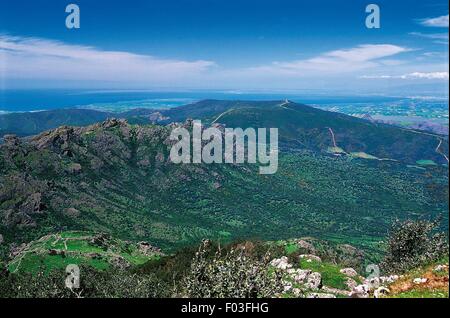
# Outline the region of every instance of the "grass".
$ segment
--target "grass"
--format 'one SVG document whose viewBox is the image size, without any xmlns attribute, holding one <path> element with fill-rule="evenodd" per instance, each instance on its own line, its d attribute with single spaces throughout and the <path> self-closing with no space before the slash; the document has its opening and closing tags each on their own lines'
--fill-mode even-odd
<svg viewBox="0 0 450 318">
<path fill-rule="evenodd" d="M 325 263 L 312 260 L 313 261 L 309 262 L 305 259 L 300 259 L 300 268 L 304 269 L 308 269 L 321 274 L 322 278 L 323 285 L 344 290 L 348 289 L 347 285 L 345 284 L 347 280 L 347 276 L 339 272 L 341 268 L 335 265 L 329 263 Z"/>
<path fill-rule="evenodd" d="M 46 237 L 40 240 L 30 243 L 27 249 L 9 263 L 8 268 L 9 272 L 15 272 L 19 271 L 24 272 L 35 273 L 44 268 L 46 273 L 54 269 L 61 269 L 70 264 L 80 265 L 81 264 L 87 265 L 99 270 L 104 270 L 110 267 L 114 257 L 122 257 L 131 265 L 142 265 L 148 261 L 159 257 L 157 254 L 153 255 L 145 255 L 139 251 L 134 244 L 111 238 L 107 240 L 107 245 L 104 249 L 94 245 L 90 242 L 96 233 L 86 232 L 64 232 L 59 234 Z M 50 254 L 50 251 L 60 252 L 56 255 Z"/>
<path fill-rule="evenodd" d="M 289 255 L 294 253 L 298 251 L 299 249 L 298 244 L 294 243 L 288 243 L 285 247 L 285 253 Z"/>
<path fill-rule="evenodd" d="M 431 264 L 412 270 L 407 273 L 399 280 L 389 286 L 391 293 L 387 296 L 390 298 L 449 298 L 449 291 L 448 280 L 449 274 L 448 269 L 438 272 L 434 271 L 434 268 L 438 265 L 448 264 L 448 257 Z M 412 281 L 416 278 L 426 278 L 427 282 L 420 284 L 416 284 Z"/>
<path fill-rule="evenodd" d="M 416 290 L 412 290 L 405 292 L 399 293 L 392 296 L 391 298 L 449 298 L 449 294 L 448 289 L 446 290 L 428 290 L 414 289 Z"/>
</svg>

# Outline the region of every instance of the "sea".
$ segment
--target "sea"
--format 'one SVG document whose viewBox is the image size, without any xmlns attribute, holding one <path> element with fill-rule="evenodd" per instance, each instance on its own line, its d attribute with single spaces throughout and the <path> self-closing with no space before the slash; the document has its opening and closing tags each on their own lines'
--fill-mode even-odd
<svg viewBox="0 0 450 318">
<path fill-rule="evenodd" d="M 387 116 L 391 118 L 417 117 L 448 125 L 449 104 L 448 95 L 440 96 L 396 96 L 374 95 L 346 95 L 333 92 L 318 92 L 309 90 L 305 91 L 272 92 L 229 90 L 193 90 L 172 91 L 138 90 L 50 90 L 46 89 L 22 90 L 7 89 L 9 90 L 0 90 L 0 115 L 15 112 L 31 112 L 67 108 L 79 108 L 113 112 L 121 112 L 138 108 L 163 109 L 171 108 L 206 99 L 235 100 L 286 100 L 309 105 L 330 111 L 334 111 L 356 116 L 368 115 L 375 116 Z"/>
</svg>

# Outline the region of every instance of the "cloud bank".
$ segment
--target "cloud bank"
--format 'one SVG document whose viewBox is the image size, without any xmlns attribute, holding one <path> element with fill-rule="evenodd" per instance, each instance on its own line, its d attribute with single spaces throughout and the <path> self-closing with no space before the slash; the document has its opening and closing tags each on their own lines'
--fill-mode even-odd
<svg viewBox="0 0 450 318">
<path fill-rule="evenodd" d="M 449 80 L 449 72 L 414 72 L 412 73 L 400 75 L 365 75 L 360 77 L 360 78 L 369 79 L 424 79 L 445 80 Z"/>
<path fill-rule="evenodd" d="M 433 18 L 429 18 L 423 19 L 419 21 L 423 26 L 430 27 L 444 27 L 449 28 L 449 15 L 446 15 L 442 16 Z"/>
<path fill-rule="evenodd" d="M 165 59 L 150 56 L 118 51 L 105 51 L 93 47 L 67 44 L 58 41 L 36 38 L 19 37 L 0 34 L 0 78 L 54 80 L 80 80 L 120 82 L 151 82 L 156 83 L 176 81 L 183 78 L 200 74 L 215 66 L 214 62 L 201 60 L 195 61 L 189 61 Z"/>
<path fill-rule="evenodd" d="M 287 62 L 275 62 L 271 65 L 252 68 L 247 70 L 251 72 L 257 72 L 273 74 L 294 75 L 307 75 L 334 74 L 338 73 L 345 74 L 369 68 L 373 68 L 384 64 L 383 59 L 401 53 L 411 51 L 407 48 L 388 44 L 364 44 L 356 47 L 331 51 L 312 58 Z"/>
</svg>

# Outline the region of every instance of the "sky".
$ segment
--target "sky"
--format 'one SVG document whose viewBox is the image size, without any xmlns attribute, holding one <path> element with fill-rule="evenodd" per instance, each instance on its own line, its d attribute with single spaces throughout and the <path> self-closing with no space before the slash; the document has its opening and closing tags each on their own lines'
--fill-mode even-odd
<svg viewBox="0 0 450 318">
<path fill-rule="evenodd" d="M 102 0 L 0 0 L 0 89 L 23 88 L 157 89 L 218 89 L 241 90 L 325 90 L 386 93 L 402 87 L 412 87 L 416 90 L 426 90 L 433 86 L 444 87 L 448 84 L 448 41 L 449 13 L 447 0 L 414 1 L 328 0 L 303 1 L 273 0 L 167 0 L 163 1 L 145 0 L 110 1 Z M 66 5 L 77 4 L 80 9 L 80 29 L 66 28 Z M 366 5 L 376 3 L 380 9 L 380 28 L 367 28 L 365 22 L 367 16 Z"/>
</svg>

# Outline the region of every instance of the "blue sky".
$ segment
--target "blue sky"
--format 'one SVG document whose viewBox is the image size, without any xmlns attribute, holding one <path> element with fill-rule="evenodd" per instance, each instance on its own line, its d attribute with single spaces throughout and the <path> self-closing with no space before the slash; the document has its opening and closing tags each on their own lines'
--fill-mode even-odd
<svg viewBox="0 0 450 318">
<path fill-rule="evenodd" d="M 137 88 L 141 89 L 172 88 L 289 90 L 316 89 L 367 91 L 386 91 L 393 87 L 408 85 L 428 87 L 432 84 L 440 85 L 448 83 L 448 2 L 443 0 L 421 1 L 318 0 L 314 1 L 192 0 L 147 1 L 139 0 L 118 1 L 92 0 L 0 0 L 0 83 L 2 89 L 42 87 L 47 88 Z M 78 31 L 65 28 L 65 7 L 70 3 L 78 4 L 81 11 L 81 27 Z M 381 11 L 381 29 L 367 29 L 365 25 L 365 7 L 370 3 L 379 4 Z"/>
</svg>

